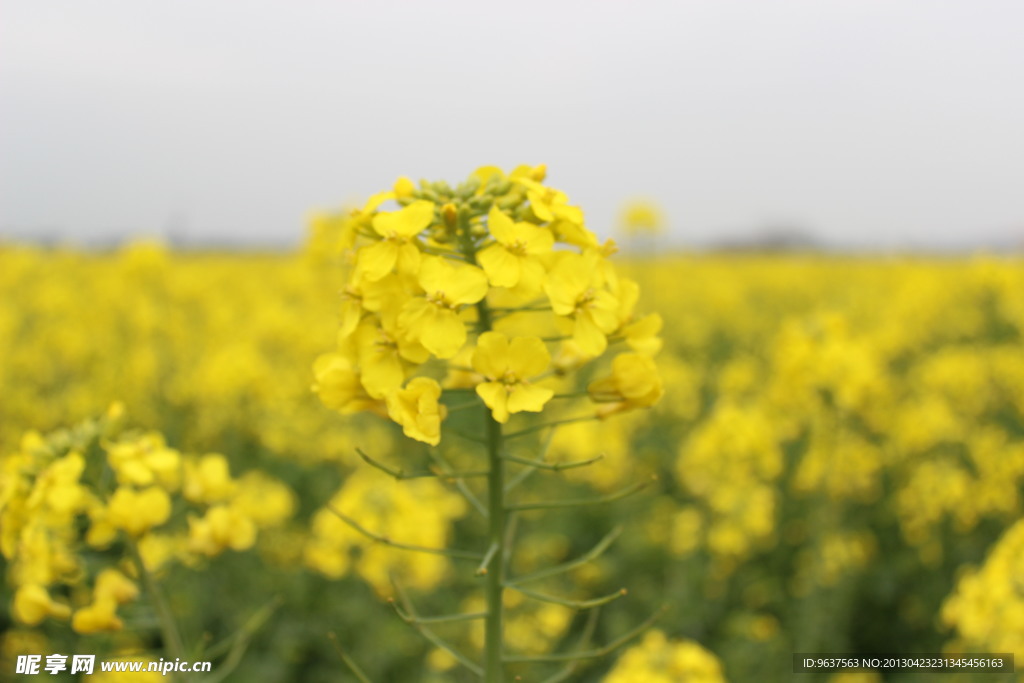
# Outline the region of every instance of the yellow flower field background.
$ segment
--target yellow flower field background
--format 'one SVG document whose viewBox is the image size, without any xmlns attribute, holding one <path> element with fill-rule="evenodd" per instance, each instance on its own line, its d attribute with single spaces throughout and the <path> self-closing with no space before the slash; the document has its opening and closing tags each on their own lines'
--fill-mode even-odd
<svg viewBox="0 0 1024 683">
<path fill-rule="evenodd" d="M 652 409 L 558 428 L 548 448 L 552 463 L 603 457 L 592 465 L 528 478 L 518 486 L 529 498 L 567 489 L 575 498 L 611 494 L 631 482 L 651 482 L 636 495 L 603 505 L 524 515 L 512 564 L 523 574 L 614 540 L 606 553 L 573 569 L 561 586 L 574 598 L 628 592 L 601 608 L 599 622 L 571 606 L 507 599 L 506 639 L 513 651 L 540 656 L 582 639 L 606 644 L 666 606 L 651 630 L 573 672 L 579 681 L 789 681 L 794 653 L 1024 653 L 1024 520 L 1024 264 L 1017 258 L 647 253 L 629 250 L 614 257 L 621 271 L 641 285 L 643 310 L 661 313 L 663 347 L 655 355 L 665 394 Z M 153 604 L 136 599 L 138 575 L 105 555 L 103 528 L 145 539 L 136 550 L 165 594 L 188 658 L 218 660 L 228 681 L 349 681 L 342 657 L 351 655 L 375 682 L 477 680 L 412 630 L 389 605 L 398 576 L 413 603 L 432 612 L 478 611 L 479 578 L 449 557 L 405 552 L 359 534 L 332 512 L 339 509 L 393 542 L 461 549 L 483 526 L 454 482 L 441 479 L 394 480 L 359 454 L 411 471 L 430 463 L 429 446 L 404 437 L 400 426 L 368 414 L 342 416 L 324 406 L 314 391 L 314 361 L 334 346 L 342 310 L 340 257 L 315 230 L 302 252 L 179 252 L 145 241 L 104 252 L 10 244 L 0 247 L 0 535 L 3 570 L 0 671 L 10 672 L 19 653 L 169 654 Z M 75 484 L 100 452 L 149 499 L 112 501 L 103 520 L 90 518 L 90 494 Z M 469 651 L 483 646 L 482 625 L 439 623 L 437 631 Z M 472 467 L 475 449 L 447 435 L 439 447 L 446 458 Z M 41 524 L 31 548 L 12 529 Z M 72 566 L 82 580 L 47 581 Z M 147 535 L 171 516 L 183 524 Z"/>
</svg>

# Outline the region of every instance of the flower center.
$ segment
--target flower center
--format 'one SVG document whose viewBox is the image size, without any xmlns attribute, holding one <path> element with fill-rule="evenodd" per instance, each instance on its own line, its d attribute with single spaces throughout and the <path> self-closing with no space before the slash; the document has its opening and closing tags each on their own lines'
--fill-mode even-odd
<svg viewBox="0 0 1024 683">
<path fill-rule="evenodd" d="M 513 389 L 517 385 L 521 383 L 521 381 L 511 370 L 507 370 L 502 376 L 499 381 L 505 385 L 509 389 Z"/>
<path fill-rule="evenodd" d="M 427 301 L 439 307 L 453 309 L 455 307 L 447 301 L 445 297 L 445 292 L 442 290 L 438 290 L 432 293 L 427 293 L 426 297 Z"/>
<path fill-rule="evenodd" d="M 382 328 L 378 330 L 378 336 L 374 343 L 375 347 L 380 351 L 387 351 L 397 349 L 397 344 L 393 338 Z"/>
<path fill-rule="evenodd" d="M 589 287 L 577 297 L 576 304 L 576 310 L 582 310 L 590 307 L 596 297 L 596 293 L 593 287 Z"/>
<path fill-rule="evenodd" d="M 527 244 L 521 240 L 517 240 L 506 246 L 507 251 L 515 255 L 520 256 L 525 256 L 527 252 Z"/>
</svg>

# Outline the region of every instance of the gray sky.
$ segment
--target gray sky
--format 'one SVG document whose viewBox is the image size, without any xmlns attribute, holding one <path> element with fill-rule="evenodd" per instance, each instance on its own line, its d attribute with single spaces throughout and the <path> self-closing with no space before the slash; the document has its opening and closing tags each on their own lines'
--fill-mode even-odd
<svg viewBox="0 0 1024 683">
<path fill-rule="evenodd" d="M 623 200 L 641 194 L 661 201 L 679 241 L 700 245 L 774 225 L 801 226 L 828 243 L 862 246 L 950 246 L 985 241 L 1024 243 L 1024 4 L 1015 0 L 761 1 L 418 2 L 165 0 L 0 0 L 0 237 L 50 235 L 82 241 L 174 230 L 194 240 L 297 241 L 308 210 L 360 199 L 391 184 L 398 175 L 459 180 L 479 164 L 548 163 L 550 181 L 584 209 L 592 229 L 607 235 Z"/>
</svg>

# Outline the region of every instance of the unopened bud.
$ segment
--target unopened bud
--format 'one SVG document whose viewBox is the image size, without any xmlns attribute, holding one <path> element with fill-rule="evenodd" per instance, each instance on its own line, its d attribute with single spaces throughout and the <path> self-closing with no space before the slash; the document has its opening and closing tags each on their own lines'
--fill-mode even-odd
<svg viewBox="0 0 1024 683">
<path fill-rule="evenodd" d="M 411 197 L 416 188 L 412 180 L 402 175 L 395 183 L 393 188 L 396 198 L 400 200 Z"/>
<path fill-rule="evenodd" d="M 459 199 L 466 200 L 470 199 L 480 187 L 481 183 L 479 178 L 475 176 L 471 176 L 468 180 L 458 185 L 455 194 Z"/>
<path fill-rule="evenodd" d="M 451 202 L 444 204 L 441 208 L 441 214 L 445 223 L 449 228 L 453 228 L 456 226 L 458 217 L 458 208 L 452 203 Z"/>
</svg>

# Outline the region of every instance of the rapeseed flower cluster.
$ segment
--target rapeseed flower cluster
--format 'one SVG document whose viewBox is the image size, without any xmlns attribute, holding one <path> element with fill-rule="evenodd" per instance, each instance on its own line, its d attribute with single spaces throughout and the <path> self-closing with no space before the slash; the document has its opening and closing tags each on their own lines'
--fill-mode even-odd
<svg viewBox="0 0 1024 683">
<path fill-rule="evenodd" d="M 719 661 L 714 655 L 693 641 L 669 639 L 661 630 L 653 629 L 646 634 L 640 643 L 627 649 L 619 658 L 612 670 L 602 679 L 603 683 L 632 683 L 636 681 L 655 683 L 724 683 L 725 678 Z"/>
<path fill-rule="evenodd" d="M 942 607 L 941 618 L 944 625 L 954 630 L 955 638 L 949 650 L 1000 653 L 1020 653 L 1024 647 L 1024 593 L 1022 589 L 1022 567 L 1024 563 L 1024 521 L 1017 521 L 1008 529 L 991 549 L 981 566 L 966 568 L 960 577 L 955 588 Z"/>
<path fill-rule="evenodd" d="M 429 590 L 441 583 L 450 571 L 449 559 L 439 555 L 417 556 L 414 562 L 406 555 L 386 545 L 374 543 L 339 517 L 338 512 L 349 511 L 360 519 L 358 523 L 398 543 L 416 543 L 442 549 L 448 544 L 452 522 L 464 515 L 466 506 L 463 499 L 432 480 L 422 479 L 406 482 L 397 482 L 376 471 L 359 470 L 347 477 L 327 506 L 315 512 L 304 550 L 305 565 L 334 580 L 353 572 L 363 578 L 383 597 L 391 595 L 393 578 L 414 589 Z"/>
<path fill-rule="evenodd" d="M 326 406 L 345 414 L 367 411 L 391 418 L 412 439 L 438 446 L 447 410 L 443 395 L 472 389 L 498 423 L 506 424 L 514 414 L 542 412 L 565 383 L 562 378 L 599 358 L 612 343 L 626 345 L 612 360 L 609 374 L 590 383 L 588 393 L 598 417 L 654 405 L 665 392 L 652 357 L 660 348 L 660 317 L 638 314 L 639 286 L 619 273 L 608 259 L 616 250 L 613 242 L 602 243 L 585 227 L 583 214 L 562 192 L 543 184 L 546 168 L 522 166 L 507 174 L 494 167 L 480 168 L 455 189 L 443 182 L 414 184 L 403 177 L 391 191 L 375 195 L 362 207 L 342 216 L 316 217 L 320 238 L 334 225 L 336 248 L 347 254 L 348 273 L 339 307 L 341 320 L 337 349 L 316 359 L 314 389 Z"/>
<path fill-rule="evenodd" d="M 122 630 L 124 624 L 117 609 L 138 599 L 144 575 L 158 575 L 171 560 L 194 566 L 227 550 L 245 551 L 254 545 L 259 530 L 281 524 L 293 513 L 293 493 L 281 483 L 257 471 L 234 478 L 223 455 L 188 456 L 168 446 L 160 434 L 125 431 L 122 427 L 124 408 L 116 403 L 103 417 L 44 436 L 32 431 L 24 436 L 18 449 L 0 456 L 0 551 L 7 562 L 7 579 L 15 588 L 10 612 L 17 622 L 33 627 L 48 619 L 67 621 L 76 633 L 87 634 Z"/>
</svg>

